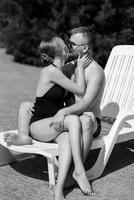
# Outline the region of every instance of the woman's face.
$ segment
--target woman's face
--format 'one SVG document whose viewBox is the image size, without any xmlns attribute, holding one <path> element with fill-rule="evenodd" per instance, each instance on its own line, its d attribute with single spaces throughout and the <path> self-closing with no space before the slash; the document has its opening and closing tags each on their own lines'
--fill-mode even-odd
<svg viewBox="0 0 134 200">
<path fill-rule="evenodd" d="M 63 49 L 63 54 L 65 62 L 66 61 L 68 57 L 69 53 L 69 50 L 66 45 Z"/>
<path fill-rule="evenodd" d="M 63 64 L 62 64 L 64 67 L 65 63 L 65 62 L 68 58 L 69 53 L 69 49 L 68 48 L 64 42 L 63 40 L 62 51 L 62 56 Z"/>
</svg>

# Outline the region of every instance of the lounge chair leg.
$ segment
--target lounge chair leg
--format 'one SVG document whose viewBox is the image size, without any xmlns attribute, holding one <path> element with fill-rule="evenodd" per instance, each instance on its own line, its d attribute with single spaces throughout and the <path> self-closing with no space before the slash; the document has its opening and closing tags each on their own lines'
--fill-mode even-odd
<svg viewBox="0 0 134 200">
<path fill-rule="evenodd" d="M 102 174 L 105 168 L 104 160 L 105 154 L 105 147 L 104 145 L 101 149 L 98 157 L 97 160 L 91 169 L 87 172 L 87 177 L 90 179 L 88 180 L 93 180 L 99 178 Z"/>
<path fill-rule="evenodd" d="M 54 158 L 50 159 L 52 158 L 47 158 L 48 168 L 49 182 L 49 187 L 51 188 L 55 187 L 55 165 Z"/>
<path fill-rule="evenodd" d="M 103 139 L 104 143 L 104 144 L 101 149 L 98 157 L 96 162 L 93 167 L 88 171 L 90 172 L 87 172 L 87 175 L 90 180 L 92 180 L 96 179 L 101 176 L 105 168 L 110 156 L 113 149 L 115 145 L 118 135 L 118 130 L 117 132 L 113 132 L 113 134 L 111 131 L 111 134 Z"/>
</svg>

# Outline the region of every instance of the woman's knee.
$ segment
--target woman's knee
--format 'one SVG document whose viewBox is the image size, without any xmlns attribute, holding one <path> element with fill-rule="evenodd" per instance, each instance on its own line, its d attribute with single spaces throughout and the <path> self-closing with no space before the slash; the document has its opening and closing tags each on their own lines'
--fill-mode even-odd
<svg viewBox="0 0 134 200">
<path fill-rule="evenodd" d="M 28 102 L 24 102 L 20 104 L 19 111 L 22 112 L 28 111 Z"/>
<path fill-rule="evenodd" d="M 65 117 L 65 123 L 71 126 L 72 124 L 75 125 L 80 126 L 81 123 L 79 117 L 76 115 L 69 115 Z"/>
</svg>

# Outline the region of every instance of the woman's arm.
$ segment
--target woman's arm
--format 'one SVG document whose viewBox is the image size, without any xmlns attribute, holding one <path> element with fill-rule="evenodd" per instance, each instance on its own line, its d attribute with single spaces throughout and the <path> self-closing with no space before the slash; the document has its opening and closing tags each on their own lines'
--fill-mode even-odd
<svg viewBox="0 0 134 200">
<path fill-rule="evenodd" d="M 54 68 L 54 67 L 49 70 L 47 75 L 50 81 L 51 81 L 61 86 L 67 90 L 77 95 L 79 95 L 83 96 L 85 93 L 85 81 L 84 70 L 84 66 L 87 65 L 88 61 L 88 57 L 87 59 L 86 56 L 82 56 L 84 57 L 78 59 L 77 65 L 78 71 L 79 82 L 77 83 L 74 82 L 66 77 L 63 73 L 63 72 L 56 68 Z"/>
<path fill-rule="evenodd" d="M 75 103 L 75 99 L 74 95 L 70 92 L 68 92 L 68 93 L 64 99 L 65 103 L 66 108 L 67 107 L 73 105 Z"/>
</svg>

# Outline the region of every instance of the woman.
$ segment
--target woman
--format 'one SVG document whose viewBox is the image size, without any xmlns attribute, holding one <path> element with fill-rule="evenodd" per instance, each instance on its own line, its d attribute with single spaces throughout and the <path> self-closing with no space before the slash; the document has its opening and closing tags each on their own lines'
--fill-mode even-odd
<svg viewBox="0 0 134 200">
<path fill-rule="evenodd" d="M 58 37 L 49 37 L 46 41 L 41 42 L 40 46 L 42 62 L 46 65 L 47 63 L 47 67 L 44 67 L 41 71 L 40 78 L 37 86 L 36 95 L 36 102 L 35 100 L 33 115 L 30 122 L 30 129 L 31 137 L 35 139 L 43 142 L 47 142 L 51 141 L 57 137 L 61 133 L 54 129 L 51 125 L 53 117 L 60 109 L 64 107 L 64 101 L 67 90 L 77 95 L 83 96 L 85 92 L 84 66 L 88 64 L 89 60 L 85 57 L 80 58 L 80 55 L 77 62 L 78 73 L 77 80 L 78 83 L 74 83 L 63 74 L 62 70 L 68 55 L 68 49 L 62 39 Z M 65 117 L 63 127 L 63 131 L 68 132 L 70 139 L 72 155 L 75 169 L 73 175 L 74 178 L 77 182 L 84 194 L 90 194 L 91 189 L 85 171 L 82 161 L 81 156 L 80 138 L 81 128 L 81 123 L 79 117 L 74 115 L 70 115 Z M 63 193 L 63 188 L 68 169 L 67 169 L 63 176 L 58 176 L 57 184 L 55 191 L 55 200 L 64 200 Z"/>
</svg>

